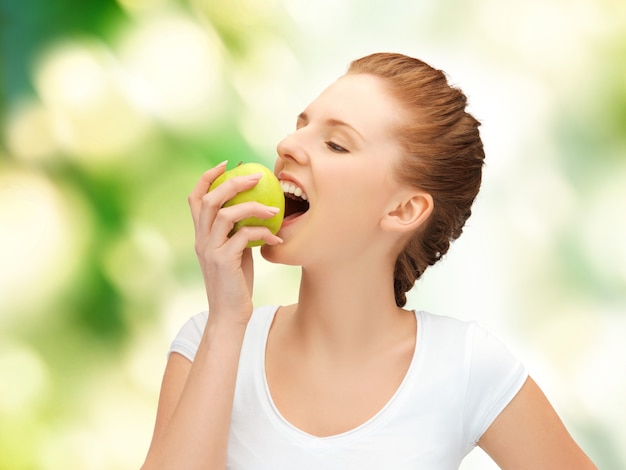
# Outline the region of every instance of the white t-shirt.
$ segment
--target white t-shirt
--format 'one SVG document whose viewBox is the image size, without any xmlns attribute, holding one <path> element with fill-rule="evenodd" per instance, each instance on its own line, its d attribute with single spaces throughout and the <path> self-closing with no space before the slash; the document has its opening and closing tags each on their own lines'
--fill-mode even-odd
<svg viewBox="0 0 626 470">
<path fill-rule="evenodd" d="M 521 388 L 527 377 L 526 368 L 510 354 L 502 343 L 475 323 L 422 312 L 415 312 L 418 325 L 415 352 L 405 378 L 392 398 L 375 416 L 353 430 L 331 437 L 317 437 L 299 430 L 284 419 L 273 403 L 266 380 L 264 364 L 266 341 L 277 307 L 267 306 L 255 310 L 247 328 L 241 353 L 230 431 L 227 468 L 233 470 L 309 470 L 386 469 L 457 470 L 462 460 L 475 446 L 480 437 Z M 182 328 L 172 343 L 170 352 L 178 352 L 193 362 L 207 319 L 207 311 L 191 318 Z"/>
</svg>

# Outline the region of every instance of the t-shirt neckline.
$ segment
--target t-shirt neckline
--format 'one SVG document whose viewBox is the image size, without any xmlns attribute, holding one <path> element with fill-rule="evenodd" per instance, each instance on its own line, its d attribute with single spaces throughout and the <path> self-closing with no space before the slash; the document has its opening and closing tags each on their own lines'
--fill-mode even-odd
<svg viewBox="0 0 626 470">
<path fill-rule="evenodd" d="M 267 317 L 263 330 L 263 336 L 257 356 L 261 366 L 256 370 L 261 370 L 256 379 L 261 382 L 259 385 L 264 394 L 262 402 L 267 413 L 278 429 L 289 439 L 318 447 L 328 446 L 359 438 L 370 433 L 389 419 L 393 414 L 394 410 L 405 395 L 415 371 L 422 346 L 423 328 L 424 324 L 420 311 L 412 310 L 416 318 L 416 340 L 412 358 L 406 373 L 397 389 L 385 405 L 375 414 L 365 422 L 352 429 L 339 434 L 327 436 L 318 436 L 305 432 L 288 421 L 279 411 L 272 398 L 265 370 L 265 354 L 270 327 L 280 306 L 275 306 Z"/>
</svg>

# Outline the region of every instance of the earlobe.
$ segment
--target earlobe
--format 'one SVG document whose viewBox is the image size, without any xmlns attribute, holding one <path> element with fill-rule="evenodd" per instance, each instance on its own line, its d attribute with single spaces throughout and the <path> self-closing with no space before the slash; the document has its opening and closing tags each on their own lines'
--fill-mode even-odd
<svg viewBox="0 0 626 470">
<path fill-rule="evenodd" d="M 414 193 L 409 197 L 401 201 L 391 210 L 384 216 L 381 222 L 384 229 L 389 231 L 404 232 L 412 231 L 416 229 L 426 221 L 432 212 L 434 204 L 431 194 L 423 192 Z"/>
</svg>

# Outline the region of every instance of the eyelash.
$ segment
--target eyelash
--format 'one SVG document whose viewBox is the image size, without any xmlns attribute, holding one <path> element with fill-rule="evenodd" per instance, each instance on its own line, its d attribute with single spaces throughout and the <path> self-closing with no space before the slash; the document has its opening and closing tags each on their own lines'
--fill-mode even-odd
<svg viewBox="0 0 626 470">
<path fill-rule="evenodd" d="M 334 152 L 341 153 L 348 153 L 348 150 L 341 146 L 331 141 L 327 141 L 326 144 L 329 149 Z"/>
</svg>

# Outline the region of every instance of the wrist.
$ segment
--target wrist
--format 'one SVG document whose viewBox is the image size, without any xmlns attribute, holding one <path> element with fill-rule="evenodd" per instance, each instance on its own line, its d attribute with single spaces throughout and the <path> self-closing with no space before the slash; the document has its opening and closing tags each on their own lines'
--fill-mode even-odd
<svg viewBox="0 0 626 470">
<path fill-rule="evenodd" d="M 218 309 L 210 308 L 207 323 L 205 329 L 205 336 L 207 336 L 211 344 L 224 340 L 229 341 L 235 341 L 240 337 L 242 338 L 245 333 L 251 314 L 245 312 L 241 313 L 227 312 L 222 312 Z"/>
</svg>

